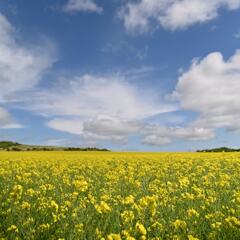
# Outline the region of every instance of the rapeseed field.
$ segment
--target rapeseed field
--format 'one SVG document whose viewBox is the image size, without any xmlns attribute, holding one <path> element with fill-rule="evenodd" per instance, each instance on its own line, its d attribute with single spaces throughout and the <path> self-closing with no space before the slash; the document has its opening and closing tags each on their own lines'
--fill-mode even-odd
<svg viewBox="0 0 240 240">
<path fill-rule="evenodd" d="M 103 240 L 141 240 L 180 239 L 184 240 L 211 239 L 221 239 L 236 240 L 240 239 L 240 153 L 234 153 L 118 153 L 102 152 L 92 153 L 70 152 L 0 152 L 0 239 L 47 239 L 66 240 L 70 239 Z"/>
</svg>

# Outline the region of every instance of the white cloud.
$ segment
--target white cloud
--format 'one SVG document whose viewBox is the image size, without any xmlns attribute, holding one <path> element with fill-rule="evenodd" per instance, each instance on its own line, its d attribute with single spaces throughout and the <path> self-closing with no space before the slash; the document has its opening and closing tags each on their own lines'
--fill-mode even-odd
<svg viewBox="0 0 240 240">
<path fill-rule="evenodd" d="M 239 104 L 240 98 L 240 52 L 239 50 L 229 59 L 224 61 L 222 54 L 218 52 L 215 52 L 210 54 L 202 60 L 194 60 L 189 70 L 182 74 L 182 75 L 179 79 L 174 95 L 180 102 L 182 109 L 190 110 L 200 113 L 199 117 L 192 125 L 197 127 L 210 128 L 225 128 L 230 130 L 235 129 L 235 130 L 240 129 L 239 118 L 240 120 L 240 108 Z"/>
<path fill-rule="evenodd" d="M 23 126 L 14 122 L 14 119 L 13 121 L 12 117 L 8 111 L 1 107 L 0 108 L 0 129 L 11 129 L 22 128 Z"/>
<path fill-rule="evenodd" d="M 140 0 L 136 2 L 128 2 L 125 6 L 120 12 L 120 16 L 124 21 L 126 29 L 132 32 L 145 32 L 150 30 L 154 24 L 156 26 L 161 26 L 167 29 L 175 30 L 180 29 L 184 29 L 190 26 L 199 23 L 203 23 L 215 19 L 218 15 L 220 9 L 224 8 L 228 10 L 234 10 L 240 8 L 240 0 Z"/>
<path fill-rule="evenodd" d="M 191 141 L 201 141 L 208 140 L 214 138 L 214 132 L 212 129 L 208 128 L 186 127 L 162 127 L 158 125 L 150 125 L 146 126 L 145 131 L 146 136 L 144 137 L 143 142 L 145 144 L 158 146 L 159 145 L 163 145 L 171 143 L 179 139 Z"/>
<path fill-rule="evenodd" d="M 34 86 L 40 81 L 42 76 L 46 71 L 52 65 L 55 60 L 52 54 L 53 52 L 53 47 L 50 42 L 47 43 L 40 47 L 24 46 L 17 41 L 17 33 L 15 29 L 1 13 L 0 14 L 0 78 L 0 101 L 8 101 L 9 95 L 14 93 L 18 91 L 25 90 L 29 89 Z"/>
<path fill-rule="evenodd" d="M 17 129 L 24 128 L 24 126 L 20 124 L 16 123 L 12 123 L 5 125 L 1 127 L 0 128 L 3 129 Z"/>
<path fill-rule="evenodd" d="M 80 135 L 83 133 L 83 123 L 78 119 L 71 119 L 59 118 L 55 118 L 57 119 L 50 120 L 47 124 L 47 126 L 53 129 L 60 131 L 66 132 L 71 134 Z"/>
<path fill-rule="evenodd" d="M 112 135 L 96 134 L 92 132 L 87 132 L 83 135 L 83 139 L 84 138 L 90 142 L 93 143 L 101 141 L 109 141 L 113 143 L 122 144 L 124 144 L 128 142 L 128 139 L 129 135 Z"/>
<path fill-rule="evenodd" d="M 221 53 L 217 52 L 211 53 L 202 60 L 196 59 L 193 60 L 191 67 L 180 76 L 173 96 L 180 104 L 180 108 L 183 110 L 193 111 L 198 113 L 198 118 L 186 127 L 161 127 L 157 125 L 153 126 L 148 126 L 145 130 L 146 137 L 143 139 L 143 143 L 153 145 L 159 145 L 171 143 L 176 139 L 181 139 L 194 141 L 199 140 L 206 140 L 214 138 L 216 129 L 221 128 L 231 131 L 235 131 L 240 132 L 240 108 L 239 104 L 240 100 L 240 52 L 238 49 L 233 56 L 226 60 L 223 57 Z"/>
<path fill-rule="evenodd" d="M 102 13 L 103 9 L 102 7 L 98 5 L 92 0 L 68 0 L 67 4 L 65 5 L 63 9 L 68 12 L 79 11 L 94 12 L 98 13 Z"/>
<path fill-rule="evenodd" d="M 101 139 L 110 141 L 115 142 L 127 142 L 128 136 L 137 134 L 142 129 L 143 125 L 135 121 L 121 120 L 120 118 L 116 118 L 107 116 L 98 116 L 97 118 L 84 122 L 84 133 L 87 138 L 96 140 Z"/>
<path fill-rule="evenodd" d="M 143 140 L 142 139 L 142 143 L 148 145 L 157 146 L 166 145 L 172 143 L 172 142 L 171 138 L 170 138 L 163 136 L 159 136 L 155 134 L 151 134 L 153 135 L 149 135 L 145 136 Z"/>
<path fill-rule="evenodd" d="M 25 107 L 36 113 L 52 119 L 48 121 L 47 126 L 54 129 L 81 136 L 88 139 L 95 140 L 105 140 L 117 142 L 125 142 L 128 136 L 136 134 L 142 127 L 139 122 L 145 118 L 158 114 L 175 110 L 175 106 L 164 104 L 154 90 L 141 89 L 116 76 L 100 77 L 89 75 L 85 75 L 68 80 L 64 79 L 58 81 L 59 85 L 54 87 L 54 92 L 52 89 L 41 91 L 38 89 L 26 103 Z"/>
<path fill-rule="evenodd" d="M 119 118 L 115 118 L 107 116 L 98 116 L 94 119 L 84 119 L 61 118 L 52 120 L 47 123 L 48 127 L 61 131 L 76 135 L 85 139 L 89 141 L 109 141 L 117 143 L 127 143 L 129 136 L 138 136 L 143 137 L 142 143 L 149 145 L 163 145 L 171 143 L 178 139 L 182 139 L 192 141 L 199 141 L 212 139 L 214 137 L 214 133 L 212 129 L 208 128 L 186 127 L 187 128 L 179 127 L 165 127 L 158 124 L 153 125 L 153 124 L 134 121 L 123 120 Z"/>
<path fill-rule="evenodd" d="M 141 126 L 141 125 L 135 122 L 129 121 L 120 120 L 119 118 L 115 118 L 107 116 L 98 116 L 97 118 L 93 119 L 90 120 L 84 123 L 84 131 L 91 132 L 107 134 L 113 135 L 111 134 L 122 135 L 134 133 L 135 133 L 140 130 Z"/>
<path fill-rule="evenodd" d="M 54 48 L 50 42 L 46 40 L 44 44 L 39 47 L 33 47 L 29 45 L 24 45 L 19 43 L 19 38 L 18 34 L 16 30 L 6 18 L 0 12 L 0 83 L 0 102 L 3 104 L 12 101 L 12 100 L 17 92 L 24 91 L 30 89 L 38 84 L 41 79 L 43 75 L 47 70 L 52 65 L 55 60 L 53 56 Z M 0 129 L 7 129 L 22 128 L 23 126 L 15 122 L 9 112 L 5 108 L 0 107 Z"/>
<path fill-rule="evenodd" d="M 135 122 L 120 120 L 119 118 L 115 118 L 107 116 L 98 116 L 93 119 L 86 119 L 84 120 L 80 118 L 61 118 L 52 120 L 47 123 L 47 126 L 54 129 L 72 134 L 77 135 L 91 141 L 107 141 L 118 142 L 122 143 L 127 141 L 129 135 L 135 134 L 143 127 L 139 123 Z"/>
<path fill-rule="evenodd" d="M 51 89 L 38 90 L 27 104 L 29 109 L 46 116 L 72 116 L 84 118 L 95 118 L 96 116 L 103 115 L 125 119 L 142 119 L 160 113 L 172 111 L 175 107 L 163 103 L 159 97 L 157 92 L 153 90 L 143 89 L 139 88 L 132 84 L 117 76 L 111 76 L 101 77 L 90 75 L 83 75 L 83 76 L 70 79 L 64 79 L 59 81 L 57 86 L 55 86 Z"/>
<path fill-rule="evenodd" d="M 9 111 L 7 111 L 1 107 L 0 108 L 0 125 L 1 127 L 6 125 L 10 123 L 11 123 L 11 117 L 9 113 L 7 112 Z"/>
</svg>

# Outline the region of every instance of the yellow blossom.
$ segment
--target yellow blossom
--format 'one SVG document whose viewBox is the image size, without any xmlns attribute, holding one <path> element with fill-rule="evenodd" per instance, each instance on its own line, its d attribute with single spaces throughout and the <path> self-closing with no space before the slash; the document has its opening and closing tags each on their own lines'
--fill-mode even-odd
<svg viewBox="0 0 240 240">
<path fill-rule="evenodd" d="M 98 213 L 102 214 L 103 213 L 107 213 L 111 211 L 111 208 L 106 202 L 102 201 L 99 203 L 101 204 L 95 205 L 95 209 L 96 209 Z"/>
<path fill-rule="evenodd" d="M 181 220 L 175 220 L 173 223 L 173 225 L 176 230 L 181 229 L 185 229 L 187 226 L 186 222 Z"/>
<path fill-rule="evenodd" d="M 88 187 L 88 185 L 87 181 L 83 180 L 74 180 L 73 183 L 73 187 L 74 185 L 75 189 L 81 192 L 83 192 L 87 191 Z"/>
<path fill-rule="evenodd" d="M 110 234 L 107 236 L 107 240 L 121 240 L 122 239 L 120 235 L 121 234 Z"/>
<path fill-rule="evenodd" d="M 139 223 L 136 223 L 136 226 L 135 226 L 138 233 L 140 233 L 142 235 L 146 235 L 147 233 L 147 231 L 145 227 L 143 227 L 145 226 Z"/>
<path fill-rule="evenodd" d="M 17 226 L 15 225 L 11 225 L 8 229 L 7 227 L 7 231 L 8 231 L 11 232 L 9 231 L 13 232 L 18 233 L 19 231 Z"/>
<path fill-rule="evenodd" d="M 199 238 L 195 237 L 192 235 L 188 235 L 188 240 L 199 240 Z"/>
</svg>

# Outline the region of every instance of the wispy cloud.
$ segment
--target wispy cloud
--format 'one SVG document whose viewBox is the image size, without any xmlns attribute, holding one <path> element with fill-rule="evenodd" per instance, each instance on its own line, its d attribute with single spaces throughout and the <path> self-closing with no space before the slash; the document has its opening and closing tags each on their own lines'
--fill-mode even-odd
<svg viewBox="0 0 240 240">
<path fill-rule="evenodd" d="M 93 118 L 98 115 L 115 116 L 125 119 L 140 119 L 164 112 L 172 111 L 176 107 L 163 102 L 157 91 L 149 87 L 149 89 L 142 89 L 133 84 L 129 83 L 126 79 L 122 78 L 118 75 L 98 76 L 86 74 L 85 75 L 74 77 L 70 79 L 62 79 L 56 83 L 53 89 L 44 90 L 38 89 L 32 93 L 34 96 L 33 100 L 29 101 L 28 104 L 29 109 L 47 116 L 73 116 Z"/>
<path fill-rule="evenodd" d="M 15 122 L 9 112 L 4 108 L 4 104 L 9 102 L 13 98 L 13 95 L 20 91 L 25 90 L 31 89 L 37 85 L 46 71 L 51 67 L 55 60 L 55 57 L 53 56 L 54 48 L 50 41 L 46 41 L 41 47 L 37 47 L 29 45 L 24 45 L 19 43 L 17 39 L 19 38 L 16 30 L 12 24 L 0 13 L 0 84 L 0 101 L 3 105 L 3 107 L 0 107 L 0 128 L 4 129 L 11 128 L 19 128 L 23 126 Z"/>
<path fill-rule="evenodd" d="M 144 45 L 142 48 L 138 48 L 126 41 L 122 41 L 124 40 L 116 42 L 116 41 L 112 43 L 110 42 L 105 45 L 101 50 L 104 53 L 114 55 L 124 55 L 128 58 L 136 59 L 140 61 L 144 60 L 147 56 L 148 55 L 149 47 L 148 45 Z"/>
<path fill-rule="evenodd" d="M 8 20 L 0 13 L 0 78 L 0 101 L 8 101 L 8 96 L 18 91 L 30 89 L 38 84 L 44 74 L 52 65 L 56 59 L 54 56 L 54 46 L 50 41 L 46 40 L 41 46 L 37 47 L 29 45 L 24 45 L 20 44 L 17 40 L 17 32 Z"/>
<path fill-rule="evenodd" d="M 240 39 L 240 30 L 238 30 L 234 35 L 235 38 Z"/>
<path fill-rule="evenodd" d="M 63 10 L 67 12 L 91 12 L 102 13 L 103 9 L 102 7 L 98 5 L 92 0 L 68 0 L 68 1 L 65 6 L 64 4 Z"/>
</svg>

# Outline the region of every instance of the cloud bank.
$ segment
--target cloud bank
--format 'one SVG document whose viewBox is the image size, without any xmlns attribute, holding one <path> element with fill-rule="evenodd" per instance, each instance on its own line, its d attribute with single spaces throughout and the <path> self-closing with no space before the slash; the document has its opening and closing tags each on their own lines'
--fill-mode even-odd
<svg viewBox="0 0 240 240">
<path fill-rule="evenodd" d="M 225 9 L 230 11 L 238 9 L 240 6 L 240 0 L 172 0 L 140 0 L 138 1 L 128 1 L 120 12 L 120 17 L 123 19 L 126 29 L 131 32 L 138 32 L 142 33 L 150 30 L 156 26 L 160 26 L 166 29 L 175 30 L 181 30 L 191 26 L 195 24 L 204 23 L 214 19 L 218 17 L 220 9 Z"/>
<path fill-rule="evenodd" d="M 157 92 L 152 89 L 142 89 L 133 84 L 129 83 L 125 78 L 118 75 L 104 76 L 86 75 L 81 76 L 72 78 L 72 79 L 59 79 L 52 89 L 38 89 L 30 94 L 33 95 L 26 100 L 24 108 L 50 119 L 47 123 L 47 126 L 56 130 L 78 135 L 84 138 L 96 141 L 100 140 L 105 141 L 122 142 L 126 142 L 129 136 L 137 134 L 143 126 L 142 121 L 147 118 L 159 114 L 173 111 L 177 107 L 173 104 L 167 104 L 160 98 Z"/>
<path fill-rule="evenodd" d="M 214 52 L 202 59 L 194 59 L 190 68 L 179 77 L 176 89 L 172 95 L 180 104 L 180 109 L 187 111 L 193 111 L 199 114 L 198 115 L 197 119 L 189 124 L 187 127 L 179 127 L 149 126 L 145 129 L 146 135 L 143 141 L 144 144 L 153 145 L 162 145 L 172 143 L 173 141 L 178 139 L 194 141 L 214 139 L 215 135 L 215 131 L 220 128 L 226 129 L 228 131 L 233 131 L 240 132 L 240 125 L 239 121 L 240 117 L 240 107 L 239 105 L 240 97 L 239 93 L 240 89 L 240 50 L 237 50 L 233 56 L 226 60 L 225 60 L 220 52 Z"/>
</svg>

